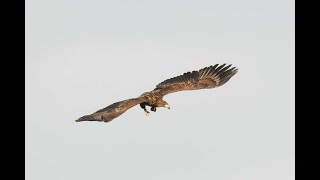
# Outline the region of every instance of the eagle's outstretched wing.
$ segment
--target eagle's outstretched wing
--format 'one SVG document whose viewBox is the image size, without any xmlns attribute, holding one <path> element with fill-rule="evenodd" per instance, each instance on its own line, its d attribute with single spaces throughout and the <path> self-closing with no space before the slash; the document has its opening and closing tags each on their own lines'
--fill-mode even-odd
<svg viewBox="0 0 320 180">
<path fill-rule="evenodd" d="M 226 66 L 226 64 L 221 65 L 217 64 L 216 65 L 208 67 L 201 69 L 198 71 L 194 71 L 185 73 L 182 75 L 168 79 L 164 81 L 157 85 L 154 91 L 159 92 L 160 92 L 162 96 L 179 91 L 189 90 L 208 89 L 217 87 L 222 85 L 226 83 L 231 77 L 237 73 L 237 69 L 235 67 L 231 68 L 230 69 L 231 65 Z"/>
<path fill-rule="evenodd" d="M 144 100 L 143 98 L 139 97 L 137 98 L 128 99 L 126 100 L 117 102 L 110 105 L 90 115 L 86 115 L 76 120 L 77 122 L 84 121 L 101 121 L 108 122 L 119 116 L 132 107 L 143 102 Z"/>
</svg>

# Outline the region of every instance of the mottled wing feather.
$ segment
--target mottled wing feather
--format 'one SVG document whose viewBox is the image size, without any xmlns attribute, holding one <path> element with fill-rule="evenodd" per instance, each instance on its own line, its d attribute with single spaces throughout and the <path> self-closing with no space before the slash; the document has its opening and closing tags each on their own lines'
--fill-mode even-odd
<svg viewBox="0 0 320 180">
<path fill-rule="evenodd" d="M 133 99 L 129 99 L 122 101 L 117 102 L 110 105 L 92 114 L 84 116 L 75 121 L 78 121 L 76 122 L 85 121 L 101 121 L 108 122 L 119 116 L 132 107 L 136 105 L 141 103 L 144 100 L 141 98 L 131 98 Z"/>
<path fill-rule="evenodd" d="M 185 73 L 182 75 L 168 79 L 164 81 L 157 85 L 154 91 L 159 91 L 163 95 L 179 91 L 189 90 L 208 89 L 217 87 L 222 85 L 228 81 L 231 77 L 237 73 L 237 69 L 235 67 L 231 68 L 230 69 L 231 65 L 226 66 L 226 64 L 221 64 L 223 65 L 216 64 L 216 65 L 208 67 L 201 69 L 198 71 L 194 71 Z"/>
</svg>

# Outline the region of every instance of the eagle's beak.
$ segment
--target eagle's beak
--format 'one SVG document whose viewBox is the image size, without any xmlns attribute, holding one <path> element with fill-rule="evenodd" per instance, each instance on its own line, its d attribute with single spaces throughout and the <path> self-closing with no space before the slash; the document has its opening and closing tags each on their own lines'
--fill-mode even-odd
<svg viewBox="0 0 320 180">
<path fill-rule="evenodd" d="M 165 108 L 170 109 L 170 106 L 166 104 L 167 105 L 164 105 Z"/>
</svg>

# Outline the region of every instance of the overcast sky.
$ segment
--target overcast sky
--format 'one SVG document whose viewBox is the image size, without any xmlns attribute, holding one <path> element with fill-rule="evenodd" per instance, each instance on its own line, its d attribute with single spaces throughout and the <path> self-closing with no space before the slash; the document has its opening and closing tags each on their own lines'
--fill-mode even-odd
<svg viewBox="0 0 320 180">
<path fill-rule="evenodd" d="M 294 32 L 294 0 L 288 0 L 163 0 L 159 1 L 151 0 L 54 0 L 26 0 L 26 180 L 126 180 L 130 179 L 149 180 L 213 180 L 294 180 L 294 175 Z M 139 96 L 144 92 L 152 90 L 160 81 L 188 72 L 216 64 L 228 63 L 238 67 L 239 71 L 233 78 L 224 85 L 216 89 L 180 92 L 168 95 L 164 98 L 171 106 L 170 110 L 160 108 L 147 118 L 139 106 L 134 107 L 109 123 L 93 122 L 76 123 L 75 120 L 84 115 L 92 113 L 117 101 Z"/>
</svg>

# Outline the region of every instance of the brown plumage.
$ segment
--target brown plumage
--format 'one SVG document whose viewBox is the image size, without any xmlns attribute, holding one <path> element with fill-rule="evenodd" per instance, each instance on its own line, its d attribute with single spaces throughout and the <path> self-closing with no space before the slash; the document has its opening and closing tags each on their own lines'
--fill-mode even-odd
<svg viewBox="0 0 320 180">
<path fill-rule="evenodd" d="M 84 116 L 75 121 L 77 122 L 84 121 L 97 121 L 108 122 L 119 116 L 132 107 L 139 104 L 146 114 L 147 115 L 150 113 L 147 111 L 146 106 L 151 106 L 151 111 L 155 112 L 157 107 L 165 107 L 171 109 L 167 102 L 163 100 L 163 96 L 172 93 L 180 91 L 190 90 L 207 89 L 218 87 L 226 83 L 230 78 L 236 74 L 238 69 L 234 67 L 230 68 L 231 65 L 226 66 L 226 64 L 220 65 L 216 64 L 216 65 L 204 68 L 197 71 L 187 72 L 182 75 L 168 79 L 164 81 L 157 85 L 155 89 L 149 92 L 145 92 L 140 96 L 136 98 L 129 99 L 111 104 L 107 107 L 100 110 L 92 114 Z"/>
</svg>

